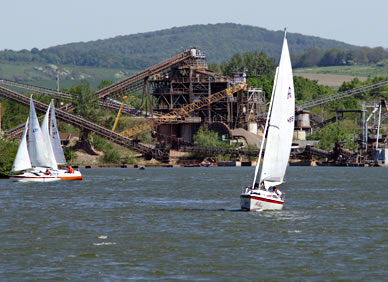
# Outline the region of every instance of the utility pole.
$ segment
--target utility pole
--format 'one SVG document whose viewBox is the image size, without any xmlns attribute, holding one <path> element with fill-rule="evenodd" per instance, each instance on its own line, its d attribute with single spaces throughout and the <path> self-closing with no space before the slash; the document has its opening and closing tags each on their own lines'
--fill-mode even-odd
<svg viewBox="0 0 388 282">
<path fill-rule="evenodd" d="M 57 97 L 59 97 L 59 90 L 60 92 L 59 83 L 59 69 L 57 66 L 56 71 L 56 85 Z M 58 108 L 59 104 L 59 98 L 55 99 L 56 103 L 55 103 Z"/>
<path fill-rule="evenodd" d="M 56 72 L 56 89 L 58 93 L 60 89 L 59 88 L 59 70 L 57 67 Z"/>
<path fill-rule="evenodd" d="M 365 141 L 366 132 L 365 127 L 365 121 L 366 115 L 365 102 L 363 102 L 362 105 L 362 121 L 363 137 L 362 135 L 363 143 L 365 144 L 367 143 L 364 143 Z"/>
</svg>

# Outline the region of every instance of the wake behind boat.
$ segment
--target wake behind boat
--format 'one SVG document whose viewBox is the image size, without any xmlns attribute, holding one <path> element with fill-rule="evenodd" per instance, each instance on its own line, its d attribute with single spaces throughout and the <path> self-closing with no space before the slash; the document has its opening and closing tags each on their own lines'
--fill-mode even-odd
<svg viewBox="0 0 388 282">
<path fill-rule="evenodd" d="M 277 186 L 283 183 L 291 148 L 294 128 L 295 102 L 292 68 L 289 52 L 287 40 L 285 32 L 282 50 L 279 65 L 276 70 L 272 95 L 267 118 L 264 130 L 262 142 L 255 171 L 253 183 L 251 187 L 245 187 L 240 195 L 240 203 L 242 209 L 251 211 L 260 210 L 280 210 L 283 208 L 285 193 L 280 192 Z M 260 181 L 256 183 L 262 152 L 265 146 L 265 153 L 261 170 Z"/>
</svg>

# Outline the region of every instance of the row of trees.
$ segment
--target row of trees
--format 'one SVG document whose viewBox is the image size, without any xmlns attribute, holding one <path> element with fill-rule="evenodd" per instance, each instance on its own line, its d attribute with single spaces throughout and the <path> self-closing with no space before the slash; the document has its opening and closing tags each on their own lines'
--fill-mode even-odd
<svg viewBox="0 0 388 282">
<path fill-rule="evenodd" d="M 297 68 L 310 67 L 321 66 L 319 67 L 330 66 L 357 65 L 363 65 L 383 63 L 381 62 L 385 59 L 388 59 L 388 51 L 381 47 L 372 48 L 365 47 L 355 50 L 347 50 L 336 48 L 332 48 L 325 51 L 318 48 L 312 48 L 305 52 L 298 55 L 293 55 L 292 57 L 293 67 Z"/>
<path fill-rule="evenodd" d="M 247 75 L 247 81 L 249 85 L 263 89 L 267 95 L 267 99 L 270 99 L 270 95 L 272 92 L 273 82 L 276 66 L 274 59 L 267 57 L 265 52 L 248 52 L 241 54 L 234 54 L 230 60 L 222 64 L 210 63 L 209 65 L 209 69 L 217 73 L 224 75 L 229 76 L 234 72 L 245 72 Z M 320 85 L 315 81 L 300 77 L 294 77 L 295 92 L 297 104 L 313 100 L 323 96 L 329 95 L 333 93 L 332 89 L 328 87 Z"/>
</svg>

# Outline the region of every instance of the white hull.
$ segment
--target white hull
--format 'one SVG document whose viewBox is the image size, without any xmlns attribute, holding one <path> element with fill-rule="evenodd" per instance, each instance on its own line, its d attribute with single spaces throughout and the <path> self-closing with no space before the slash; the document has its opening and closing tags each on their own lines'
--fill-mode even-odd
<svg viewBox="0 0 388 282">
<path fill-rule="evenodd" d="M 271 192 L 262 190 L 253 190 L 249 189 L 244 192 L 240 194 L 240 203 L 243 210 L 255 211 L 268 210 L 282 210 L 284 202 L 284 198 L 280 199 L 275 192 Z"/>
<path fill-rule="evenodd" d="M 26 172 L 19 174 L 15 175 L 11 175 L 10 178 L 12 181 L 19 182 L 37 182 L 41 183 L 58 181 L 61 180 L 58 176 L 54 175 L 45 175 L 44 173 L 38 172 Z"/>
</svg>

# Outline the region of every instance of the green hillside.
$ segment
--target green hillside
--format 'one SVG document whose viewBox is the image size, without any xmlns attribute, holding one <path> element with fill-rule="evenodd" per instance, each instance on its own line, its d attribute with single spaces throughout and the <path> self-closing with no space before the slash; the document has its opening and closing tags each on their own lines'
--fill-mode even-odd
<svg viewBox="0 0 388 282">
<path fill-rule="evenodd" d="M 218 24 L 198 25 L 179 27 L 152 32 L 121 36 L 102 40 L 66 44 L 40 50 L 34 47 L 31 51 L 25 50 L 18 51 L 6 50 L 0 52 L 0 62 L 6 63 L 25 62 L 36 62 L 50 64 L 102 67 L 122 69 L 140 70 L 159 62 L 185 49 L 195 46 L 204 52 L 208 61 L 220 63 L 229 60 L 233 54 L 256 50 L 265 52 L 270 57 L 277 58 L 280 53 L 283 31 L 272 31 L 262 28 L 252 26 L 229 23 Z M 359 48 L 342 42 L 289 32 L 287 36 L 291 53 L 298 54 L 315 47 L 324 50 L 332 48 L 339 48 L 349 50 Z"/>
<path fill-rule="evenodd" d="M 28 84 L 54 89 L 56 88 L 56 69 L 59 68 L 60 86 L 62 88 L 69 88 L 83 80 L 87 80 L 91 84 L 92 89 L 96 89 L 103 79 L 114 82 L 122 79 L 134 73 L 134 71 L 128 71 L 124 69 L 119 69 L 96 67 L 89 67 L 69 65 L 58 65 L 46 64 L 38 62 L 27 62 L 25 63 L 19 62 L 17 63 L 0 63 L 0 79 L 5 79 L 15 81 L 24 82 Z"/>
</svg>

